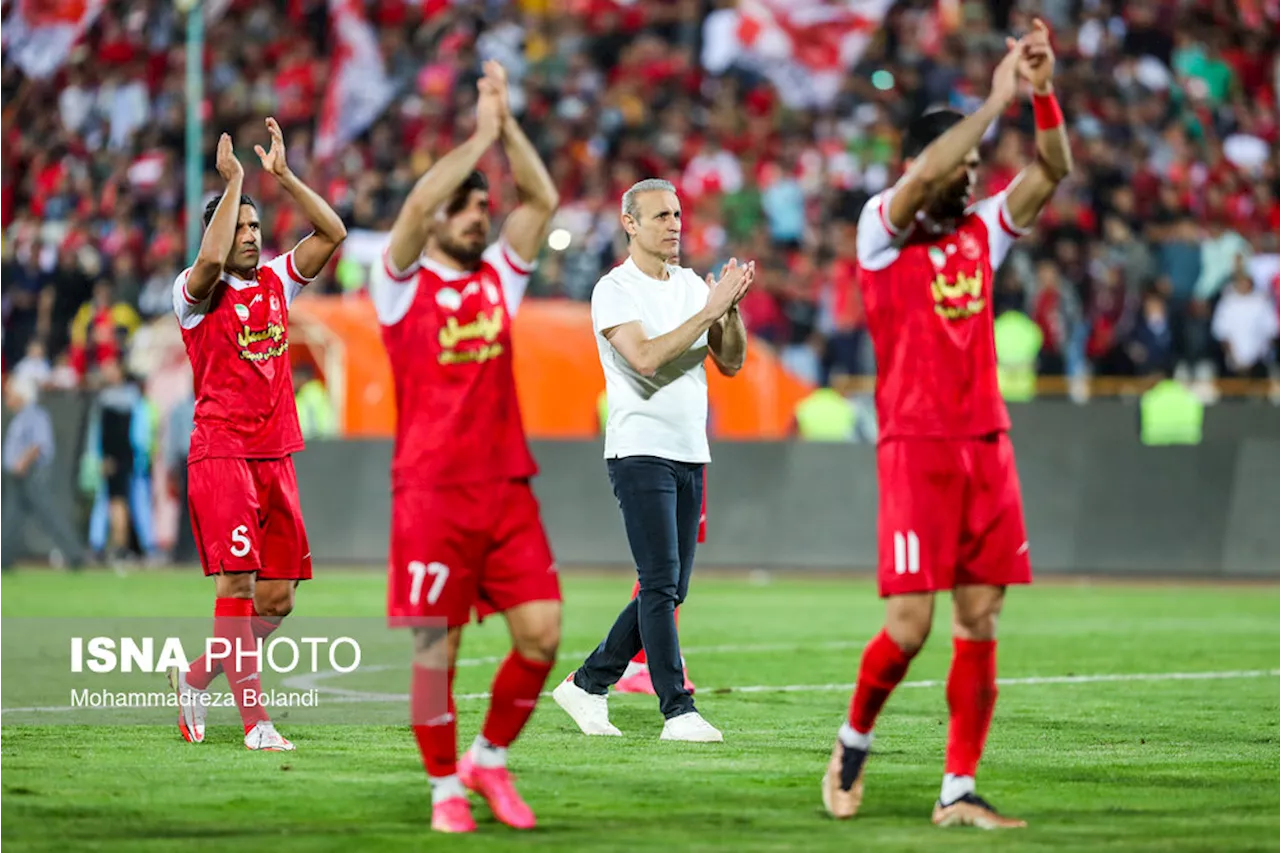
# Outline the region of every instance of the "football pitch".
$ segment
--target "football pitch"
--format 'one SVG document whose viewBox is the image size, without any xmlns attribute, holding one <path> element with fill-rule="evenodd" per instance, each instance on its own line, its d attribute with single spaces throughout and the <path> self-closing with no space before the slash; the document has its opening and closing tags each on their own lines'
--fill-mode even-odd
<svg viewBox="0 0 1280 853">
<path fill-rule="evenodd" d="M 1280 849 L 1280 586 L 1053 582 L 1012 591 L 1000 628 L 999 670 L 1003 682 L 978 789 L 1006 813 L 1029 820 L 1030 829 L 1005 833 L 935 829 L 928 821 L 941 776 L 946 730 L 945 678 L 950 656 L 948 607 L 939 607 L 933 636 L 882 716 L 867 771 L 865 804 L 856 820 L 838 823 L 824 817 L 817 786 L 847 704 L 862 644 L 878 630 L 882 608 L 866 578 L 696 575 L 680 628 L 701 712 L 725 732 L 725 744 L 660 743 L 661 721 L 652 696 L 612 696 L 611 713 L 624 738 L 586 738 L 547 697 L 511 754 L 511 767 L 540 824 L 524 834 L 497 824 L 475 798 L 478 834 L 450 838 L 430 833 L 428 786 L 408 726 L 277 724 L 298 748 L 293 754 L 247 752 L 238 725 L 211 728 L 204 745 L 181 742 L 170 710 L 157 710 L 156 726 L 43 726 L 56 712 L 12 711 L 10 679 L 35 677 L 28 670 L 4 672 L 2 840 L 7 850 L 234 851 L 405 850 L 892 850 L 1231 851 Z M 10 617 L 208 616 L 213 585 L 187 570 L 74 576 L 31 571 L 4 577 L 2 613 Z M 556 677 L 563 678 L 600 639 L 630 592 L 629 576 L 565 574 L 565 625 Z M 302 586 L 295 614 L 380 617 L 386 589 L 381 573 L 317 568 L 317 580 Z M 497 619 L 466 635 L 457 680 L 460 743 L 467 746 L 480 725 L 495 658 L 506 651 L 505 628 Z"/>
</svg>

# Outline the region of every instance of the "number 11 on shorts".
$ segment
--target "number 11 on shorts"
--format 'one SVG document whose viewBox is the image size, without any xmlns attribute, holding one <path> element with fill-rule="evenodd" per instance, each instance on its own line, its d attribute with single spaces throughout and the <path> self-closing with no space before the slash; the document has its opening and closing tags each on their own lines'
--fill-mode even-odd
<svg viewBox="0 0 1280 853">
<path fill-rule="evenodd" d="M 894 561 L 895 571 L 899 576 L 906 573 L 918 574 L 920 570 L 919 540 L 915 531 L 906 531 L 905 535 L 900 530 L 894 533 Z"/>
<path fill-rule="evenodd" d="M 432 606 L 438 601 L 450 571 L 446 565 L 436 562 L 425 564 L 419 561 L 409 562 L 408 569 L 412 577 L 412 584 L 410 594 L 410 603 L 416 607 L 420 602 L 425 579 L 429 574 L 432 578 L 432 582 L 427 594 L 427 603 Z"/>
</svg>

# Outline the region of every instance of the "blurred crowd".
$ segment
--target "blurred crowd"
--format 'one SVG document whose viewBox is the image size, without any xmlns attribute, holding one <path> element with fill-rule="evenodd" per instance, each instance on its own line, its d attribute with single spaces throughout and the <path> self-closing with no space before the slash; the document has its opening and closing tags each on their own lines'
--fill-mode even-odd
<svg viewBox="0 0 1280 853">
<path fill-rule="evenodd" d="M 1025 6 L 1010 2 L 897 2 L 827 106 L 799 106 L 756 65 L 738 61 L 731 0 L 369 0 L 365 5 L 396 97 L 372 125 L 330 159 L 315 157 L 316 121 L 331 69 L 328 4 L 322 0 L 230 1 L 205 33 L 205 191 L 220 188 L 211 157 L 218 132 L 231 131 L 248 172 L 245 189 L 262 203 L 267 252 L 285 250 L 307 227 L 257 166 L 251 145 L 265 141 L 262 117 L 274 114 L 284 127 L 292 168 L 333 202 L 353 232 L 386 230 L 413 180 L 470 131 L 479 62 L 496 57 L 510 69 L 514 107 L 549 166 L 564 200 L 555 225 L 566 237 L 544 253 L 532 294 L 586 300 L 600 273 L 622 256 L 616 212 L 622 190 L 644 176 L 675 178 L 685 207 L 684 263 L 707 271 L 733 256 L 757 258 L 760 284 L 743 307 L 750 330 L 777 348 L 788 368 L 809 381 L 872 373 L 853 250 L 856 217 L 866 198 L 895 180 L 898 133 L 908 118 L 933 104 L 971 110 L 984 96 L 1005 35 L 1029 28 Z M 1274 360 L 1280 280 L 1280 3 L 1275 0 L 1046 0 L 1032 4 L 1051 26 L 1059 59 L 1056 86 L 1069 123 L 1078 168 L 1058 193 L 1033 236 L 1023 241 L 998 281 L 997 310 L 1023 313 L 1040 331 L 1036 365 L 1042 375 L 1145 375 L 1178 365 L 1219 375 L 1264 376 Z M 46 82 L 27 79 L 7 61 L 4 67 L 3 221 L 4 367 L 56 387 L 111 379 L 139 327 L 171 310 L 170 284 L 183 265 L 184 20 L 169 0 L 111 0 L 66 66 Z M 1033 151 L 1029 105 L 1019 103 L 995 126 L 986 143 L 985 193 L 1006 186 Z M 339 262 L 313 290 L 359 294 L 365 278 L 359 265 Z M 511 181 L 496 181 L 497 216 L 514 205 Z M 483 167 L 503 167 L 497 152 Z"/>
</svg>

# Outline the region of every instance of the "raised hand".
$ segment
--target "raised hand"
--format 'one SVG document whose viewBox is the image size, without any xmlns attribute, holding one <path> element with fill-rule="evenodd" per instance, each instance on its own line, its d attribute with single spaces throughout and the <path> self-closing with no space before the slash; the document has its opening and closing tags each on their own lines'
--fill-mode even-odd
<svg viewBox="0 0 1280 853">
<path fill-rule="evenodd" d="M 277 177 L 284 177 L 289 170 L 281 128 L 273 117 L 267 117 L 266 124 L 271 142 L 270 151 L 264 151 L 261 145 L 255 145 L 254 150 L 260 159 L 263 168 Z"/>
<path fill-rule="evenodd" d="M 501 104 L 501 115 L 504 120 L 510 116 L 509 92 L 508 87 L 508 77 L 505 69 L 498 61 L 490 59 L 484 62 L 483 67 L 484 75 L 492 84 L 499 96 Z"/>
<path fill-rule="evenodd" d="M 1049 29 L 1041 19 L 1035 18 L 1032 31 L 1021 39 L 1022 54 L 1018 66 L 1018 74 L 1030 83 L 1035 91 L 1042 92 L 1046 91 L 1051 82 L 1056 60 L 1051 46 Z"/>
<path fill-rule="evenodd" d="M 991 91 L 988 99 L 1004 105 L 1011 103 L 1017 95 L 1018 91 L 1019 69 L 1020 64 L 1023 59 L 1023 49 L 1022 42 L 1006 37 L 1006 44 L 1007 52 L 996 67 L 993 73 Z"/>
<path fill-rule="evenodd" d="M 736 258 L 732 258 L 722 269 L 719 280 L 715 279 L 712 274 L 707 273 L 706 282 L 711 292 L 708 299 L 708 307 L 717 318 L 721 316 L 737 305 L 746 294 L 754 280 L 755 261 L 740 265 Z"/>
<path fill-rule="evenodd" d="M 486 75 L 478 81 L 477 86 L 479 93 L 476 110 L 476 134 L 481 137 L 490 141 L 496 141 L 501 135 L 504 118 L 503 94 L 498 91 L 497 84 Z"/>
<path fill-rule="evenodd" d="M 219 138 L 216 154 L 216 167 L 219 174 L 229 183 L 234 179 L 243 177 L 243 167 L 235 155 L 230 134 L 224 133 Z"/>
</svg>

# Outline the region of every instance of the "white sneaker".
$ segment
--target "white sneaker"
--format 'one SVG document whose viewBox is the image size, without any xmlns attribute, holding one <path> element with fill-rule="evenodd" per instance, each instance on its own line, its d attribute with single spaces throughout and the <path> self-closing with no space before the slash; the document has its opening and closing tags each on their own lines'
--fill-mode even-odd
<svg viewBox="0 0 1280 853">
<path fill-rule="evenodd" d="M 207 690 L 196 689 L 187 683 L 186 674 L 176 666 L 167 669 L 167 678 L 172 688 L 176 691 L 179 705 L 178 727 L 185 741 L 192 743 L 202 743 L 205 736 L 205 724 L 208 708 L 208 699 Z"/>
<path fill-rule="evenodd" d="M 245 747 L 251 750 L 274 751 L 292 751 L 296 748 L 292 743 L 277 732 L 271 721 L 257 723 L 245 736 Z"/>
<path fill-rule="evenodd" d="M 621 736 L 621 731 L 611 724 L 608 717 L 607 697 L 591 694 L 578 687 L 573 681 L 574 674 L 570 674 L 552 693 L 553 699 L 573 720 L 586 735 Z"/>
<path fill-rule="evenodd" d="M 660 739 L 665 740 L 691 742 L 723 742 L 723 736 L 721 732 L 710 724 L 696 711 L 692 711 L 666 720 Z"/>
</svg>

